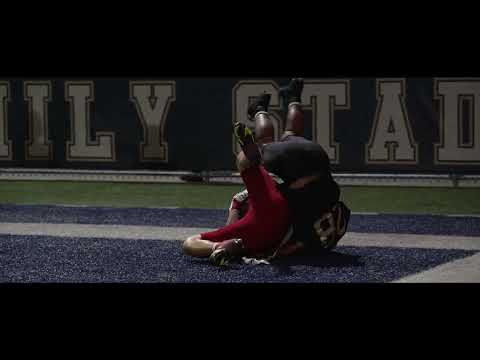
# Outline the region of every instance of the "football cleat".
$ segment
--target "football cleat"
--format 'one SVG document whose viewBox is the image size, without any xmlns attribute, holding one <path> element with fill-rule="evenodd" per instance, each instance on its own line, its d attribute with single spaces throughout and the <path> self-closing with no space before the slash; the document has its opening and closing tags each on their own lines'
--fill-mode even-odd
<svg viewBox="0 0 480 360">
<path fill-rule="evenodd" d="M 253 143 L 255 143 L 255 137 L 252 130 L 244 124 L 237 121 L 234 125 L 234 135 L 237 141 L 240 145 L 242 148 L 247 146 Z"/>
<path fill-rule="evenodd" d="M 231 262 L 238 259 L 245 254 L 245 250 L 241 239 L 230 239 L 232 240 L 225 241 L 219 246 L 214 249 L 209 258 L 210 262 L 214 265 L 219 266 L 226 266 Z"/>
<path fill-rule="evenodd" d="M 233 128 L 234 135 L 237 141 L 240 145 L 245 155 L 252 164 L 260 164 L 262 157 L 259 148 L 255 140 L 255 137 L 251 129 L 244 124 L 239 122 L 234 124 L 234 130 Z"/>
<path fill-rule="evenodd" d="M 210 263 L 211 263 L 216 266 L 222 267 L 227 266 L 231 258 L 230 254 L 228 252 L 225 248 L 219 248 L 215 250 L 214 250 L 210 256 L 209 259 Z"/>
<path fill-rule="evenodd" d="M 303 78 L 293 78 L 290 82 L 288 86 L 282 87 L 280 88 L 279 93 L 281 106 L 285 112 L 288 110 L 288 105 L 293 102 L 301 102 L 301 98 L 304 86 L 304 82 Z"/>
<path fill-rule="evenodd" d="M 254 98 L 253 102 L 250 104 L 247 110 L 248 117 L 252 120 L 258 112 L 262 111 L 267 112 L 269 107 L 271 96 L 270 94 L 264 93 Z"/>
</svg>

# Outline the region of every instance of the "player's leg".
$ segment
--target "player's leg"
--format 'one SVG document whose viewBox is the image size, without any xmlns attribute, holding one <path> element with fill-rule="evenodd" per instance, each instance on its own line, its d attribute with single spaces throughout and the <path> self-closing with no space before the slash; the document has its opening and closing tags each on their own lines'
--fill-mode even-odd
<svg viewBox="0 0 480 360">
<path fill-rule="evenodd" d="M 235 135 L 242 149 L 237 157 L 237 166 L 243 181 L 246 186 L 249 196 L 249 201 L 254 208 L 271 206 L 271 202 L 277 195 L 276 186 L 274 181 L 262 165 L 260 165 L 261 161 L 261 155 L 260 150 L 252 134 L 244 124 L 236 123 L 234 129 Z"/>
<path fill-rule="evenodd" d="M 286 200 L 279 192 L 274 181 L 265 169 L 256 162 L 258 158 L 249 159 L 242 150 L 238 156 L 238 164 L 241 175 L 249 194 L 249 206 L 247 214 L 239 221 L 214 231 L 203 233 L 199 237 L 195 237 L 190 241 L 206 240 L 212 242 L 221 242 L 217 247 L 208 242 L 202 242 L 201 247 L 205 252 L 205 256 L 211 253 L 210 258 L 212 262 L 218 265 L 230 258 L 248 254 L 252 255 L 270 249 L 280 242 L 287 232 L 290 224 L 290 214 L 288 205 Z M 243 147 L 250 144 L 250 140 L 243 139 Z M 242 239 L 233 241 L 225 241 L 232 239 Z"/>
<path fill-rule="evenodd" d="M 192 236 L 183 242 L 183 250 L 185 254 L 197 257 L 207 257 L 212 256 L 211 261 L 217 265 L 221 265 L 233 257 L 238 257 L 247 252 L 265 248 L 271 240 L 277 229 L 271 229 L 277 226 L 267 217 L 271 216 L 281 223 L 287 210 L 286 204 L 282 207 L 280 195 L 274 193 L 274 184 L 269 174 L 257 163 L 255 157 L 251 162 L 245 155 L 243 150 L 238 156 L 237 163 L 249 195 L 249 207 L 246 215 L 242 218 L 216 230 Z M 282 231 L 282 227 L 278 226 L 278 231 Z M 249 144 L 249 141 L 244 141 L 244 144 Z M 278 212 L 282 216 L 275 216 Z"/>
<path fill-rule="evenodd" d="M 301 102 L 301 98 L 304 85 L 303 78 L 295 78 L 290 81 L 289 85 L 280 89 L 280 99 L 286 118 L 284 135 L 280 138 L 283 140 L 291 135 L 304 137 L 304 113 Z M 255 139 L 260 145 L 270 143 L 274 141 L 274 130 L 273 123 L 269 115 L 268 110 L 270 99 L 270 94 L 262 94 L 254 99 L 247 111 L 249 119 L 255 121 Z"/>
<path fill-rule="evenodd" d="M 281 138 L 283 140 L 292 135 L 303 137 L 304 135 L 304 112 L 301 103 L 301 99 L 304 83 L 303 79 L 299 78 L 293 78 L 287 87 L 281 88 L 280 93 L 280 99 L 286 115 L 285 131 Z"/>
<path fill-rule="evenodd" d="M 255 121 L 255 141 L 260 145 L 272 142 L 274 141 L 274 129 L 272 121 L 268 113 L 268 109 L 270 101 L 270 94 L 262 94 L 254 99 L 247 109 L 247 115 L 249 119 Z M 248 191 L 243 191 L 233 196 L 229 209 L 228 217 L 226 225 L 232 224 L 241 219 L 245 214 L 248 207 Z M 242 163 L 242 167 L 248 167 L 249 163 Z"/>
<path fill-rule="evenodd" d="M 288 106 L 288 110 L 287 114 L 285 131 L 283 135 L 282 134 L 282 139 L 289 135 L 304 137 L 304 112 L 302 106 L 300 102 L 291 102 Z"/>
<path fill-rule="evenodd" d="M 280 89 L 280 99 L 286 115 L 285 131 L 282 136 L 282 140 L 291 135 L 304 137 L 304 114 L 301 102 L 301 98 L 304 86 L 304 82 L 302 78 L 293 78 L 290 82 L 288 86 Z M 247 111 L 249 119 L 255 121 L 255 139 L 260 144 L 266 144 L 274 141 L 274 129 L 272 121 L 268 113 L 268 109 L 270 101 L 270 94 L 262 94 L 254 99 L 249 106 Z"/>
<path fill-rule="evenodd" d="M 241 124 L 235 124 L 235 134 L 239 143 L 241 144 L 242 150 L 238 155 L 237 160 L 238 169 L 245 184 L 248 192 L 249 208 L 255 212 L 257 219 L 261 219 L 263 224 L 267 229 L 269 220 L 276 217 L 279 222 L 283 224 L 283 220 L 288 219 L 289 215 L 288 207 L 283 196 L 279 191 L 275 182 L 265 168 L 260 163 L 261 157 L 259 149 L 252 136 L 247 132 L 245 132 L 245 125 Z"/>
<path fill-rule="evenodd" d="M 268 113 L 268 111 L 271 95 L 264 93 L 254 99 L 252 103 L 248 106 L 247 113 L 248 117 L 251 121 L 255 121 L 255 138 L 257 143 L 262 144 L 269 143 L 274 141 L 274 130 L 273 123 Z"/>
<path fill-rule="evenodd" d="M 197 257 L 207 257 L 211 255 L 215 248 L 216 243 L 212 241 L 208 240 L 202 239 L 200 234 L 199 234 L 188 237 L 183 243 L 183 252 L 187 255 Z"/>
<path fill-rule="evenodd" d="M 200 238 L 204 240 L 221 241 L 217 246 L 206 248 L 206 255 L 211 250 L 210 261 L 219 266 L 233 258 L 248 255 L 253 256 L 257 254 L 267 252 L 276 247 L 286 235 L 290 225 L 290 210 L 286 199 L 281 195 L 271 177 L 262 166 L 251 166 L 242 172 L 242 176 L 249 191 L 249 209 L 245 217 L 232 224 L 211 232 L 201 234 Z M 234 241 L 226 239 L 239 239 Z"/>
<path fill-rule="evenodd" d="M 250 219 L 247 212 L 247 216 L 240 220 L 230 218 L 227 226 L 214 231 L 193 236 L 187 239 L 183 244 L 183 250 L 188 255 L 201 257 L 204 256 L 210 256 L 216 248 L 215 243 L 219 243 L 232 239 L 250 237 L 254 231 L 251 230 Z M 261 156 L 253 135 L 250 129 L 243 124 L 236 124 L 234 130 L 235 135 L 239 141 L 243 149 L 239 154 L 237 158 L 237 164 L 248 191 L 251 186 L 251 182 L 256 180 L 255 174 L 258 173 L 260 177 L 264 175 L 260 170 L 258 166 L 260 162 Z M 244 173 L 253 173 L 245 179 Z M 244 153 L 248 151 L 249 159 Z M 258 191 L 254 189 L 254 194 Z"/>
<path fill-rule="evenodd" d="M 239 239 L 231 239 L 218 242 L 201 238 L 203 234 L 198 234 L 188 238 L 183 242 L 182 246 L 184 254 L 194 257 L 204 258 L 209 257 L 211 261 L 216 265 L 225 265 L 232 257 L 240 257 L 245 253 L 242 241 Z M 217 254 L 220 252 L 224 252 L 221 257 Z"/>
</svg>

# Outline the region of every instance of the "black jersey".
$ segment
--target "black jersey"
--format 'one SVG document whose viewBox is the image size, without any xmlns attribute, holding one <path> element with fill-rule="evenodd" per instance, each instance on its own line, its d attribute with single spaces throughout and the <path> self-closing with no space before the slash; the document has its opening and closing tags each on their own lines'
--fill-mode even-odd
<svg viewBox="0 0 480 360">
<path fill-rule="evenodd" d="M 265 144 L 262 148 L 263 164 L 268 171 L 280 177 L 288 185 L 297 180 L 303 177 L 313 175 L 320 175 L 320 177 L 331 178 L 331 173 L 330 162 L 327 154 L 321 145 L 297 136 L 288 136 L 285 141 Z"/>
<path fill-rule="evenodd" d="M 332 177 L 330 163 L 327 153 L 320 145 L 301 137 L 289 136 L 285 141 L 266 144 L 262 148 L 263 164 L 267 170 L 281 178 L 285 182 L 278 187 L 286 198 L 292 211 L 293 239 L 302 242 L 309 247 L 319 246 L 323 248 L 332 248 L 343 234 L 339 237 L 332 231 L 331 239 L 325 243 L 319 236 L 320 226 L 325 226 L 322 222 L 322 217 L 331 212 L 338 203 L 340 195 L 340 189 Z M 300 189 L 290 189 L 290 184 L 304 176 L 318 175 L 317 179 Z"/>
</svg>

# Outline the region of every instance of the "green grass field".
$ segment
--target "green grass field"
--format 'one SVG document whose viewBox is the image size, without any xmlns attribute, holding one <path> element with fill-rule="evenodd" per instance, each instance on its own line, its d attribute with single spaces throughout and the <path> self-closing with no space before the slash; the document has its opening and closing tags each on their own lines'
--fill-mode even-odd
<svg viewBox="0 0 480 360">
<path fill-rule="evenodd" d="M 174 184 L 95 183 L 84 182 L 12 181 L 0 181 L 0 204 L 47 204 L 80 205 L 126 207 L 168 207 L 213 208 L 223 209 L 228 206 L 232 195 L 240 190 L 242 186 L 234 185 Z M 342 187 L 342 198 L 354 212 L 407 213 L 453 214 L 480 214 L 480 189 L 424 188 L 353 187 Z"/>
</svg>

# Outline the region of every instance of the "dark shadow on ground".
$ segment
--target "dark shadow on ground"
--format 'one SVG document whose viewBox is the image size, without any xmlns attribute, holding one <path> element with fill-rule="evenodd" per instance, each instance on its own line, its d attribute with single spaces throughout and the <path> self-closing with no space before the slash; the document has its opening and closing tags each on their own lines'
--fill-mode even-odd
<svg viewBox="0 0 480 360">
<path fill-rule="evenodd" d="M 361 256 L 342 253 L 334 251 L 328 252 L 319 252 L 294 256 L 292 255 L 270 261 L 270 265 L 260 264 L 256 266 L 272 266 L 278 268 L 288 268 L 294 266 L 305 266 L 321 268 L 328 268 L 333 267 L 337 268 L 346 267 L 365 266 L 364 262 L 360 261 Z M 206 259 L 198 258 L 192 258 L 191 261 L 195 264 L 205 264 Z M 236 264 L 243 264 L 243 262 L 239 259 L 232 262 Z M 228 271 L 228 266 L 221 268 Z M 249 265 L 245 264 L 245 266 L 253 266 Z"/>
<path fill-rule="evenodd" d="M 366 265 L 360 260 L 362 256 L 342 253 L 335 251 L 329 252 L 317 252 L 317 253 L 292 256 L 281 258 L 271 261 L 271 265 L 275 267 L 280 273 L 285 274 L 292 273 L 291 267 L 296 266 L 304 266 L 320 268 L 327 268 L 358 267 Z"/>
</svg>

